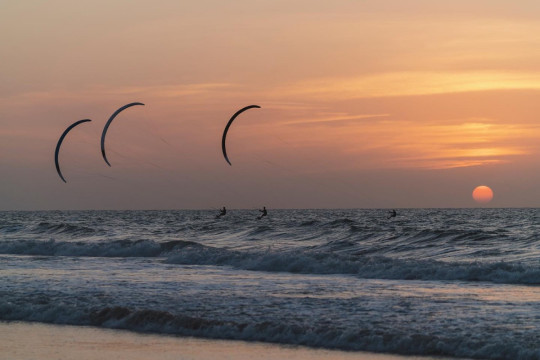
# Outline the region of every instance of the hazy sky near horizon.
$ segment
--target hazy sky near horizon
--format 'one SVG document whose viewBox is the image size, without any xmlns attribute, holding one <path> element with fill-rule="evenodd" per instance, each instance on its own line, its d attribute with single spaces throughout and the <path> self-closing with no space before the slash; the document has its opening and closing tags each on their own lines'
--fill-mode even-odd
<svg viewBox="0 0 540 360">
<path fill-rule="evenodd" d="M 472 0 L 435 1 L 425 0 L 322 1 L 316 0 L 158 1 L 13 1 L 0 1 L 0 210 L 69 209 L 156 209 L 235 208 L 333 208 L 476 207 L 470 193 L 480 184 L 493 188 L 494 198 L 487 207 L 540 207 L 540 1 Z M 138 100 L 146 106 L 127 109 L 110 125 L 106 145 L 111 168 L 102 160 L 99 146 L 100 134 L 109 116 L 119 107 Z M 67 184 L 60 180 L 54 166 L 54 150 L 59 136 L 69 124 L 86 117 L 93 120 L 71 130 L 61 149 L 60 162 Z M 221 155 L 221 134 L 230 116 L 241 107 L 253 104 L 262 106 L 242 114 L 231 127 L 228 138 L 229 167 Z"/>
</svg>

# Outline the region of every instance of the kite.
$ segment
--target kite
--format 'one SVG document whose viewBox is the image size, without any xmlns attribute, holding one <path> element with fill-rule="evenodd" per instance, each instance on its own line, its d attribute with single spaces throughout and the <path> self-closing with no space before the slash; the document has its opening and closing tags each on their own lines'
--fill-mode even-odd
<svg viewBox="0 0 540 360">
<path fill-rule="evenodd" d="M 121 112 L 126 109 L 132 106 L 139 105 L 143 105 L 144 107 L 144 104 L 139 102 L 135 102 L 123 106 L 114 112 L 108 120 L 103 130 L 101 138 L 101 149 L 102 155 L 106 163 L 110 166 L 111 166 L 106 156 L 105 149 L 105 137 L 109 127 L 114 118 Z"/>
<path fill-rule="evenodd" d="M 239 110 L 231 117 L 226 126 L 223 133 L 222 138 L 222 149 L 223 155 L 226 161 L 232 166 L 232 165 L 228 158 L 226 150 L 226 138 L 229 128 L 236 117 L 246 110 L 253 108 L 260 108 L 260 106 L 256 105 L 251 105 L 243 108 Z"/>
<path fill-rule="evenodd" d="M 92 121 L 89 119 L 83 119 L 85 120 L 80 120 L 74 123 L 67 128 L 62 134 L 58 141 L 55 151 L 55 163 L 57 172 L 61 179 L 66 183 L 66 181 L 61 172 L 58 159 L 59 153 L 60 148 L 63 141 L 68 132 L 76 126 L 82 123 Z"/>
</svg>

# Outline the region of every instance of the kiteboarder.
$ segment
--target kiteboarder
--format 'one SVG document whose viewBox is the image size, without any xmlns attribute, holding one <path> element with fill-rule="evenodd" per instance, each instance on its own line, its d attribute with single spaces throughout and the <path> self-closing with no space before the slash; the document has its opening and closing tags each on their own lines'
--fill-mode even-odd
<svg viewBox="0 0 540 360">
<path fill-rule="evenodd" d="M 264 205 L 262 210 L 259 210 L 261 213 L 260 217 L 259 215 L 258 218 L 259 220 L 263 218 L 261 217 L 267 216 L 267 211 L 265 207 Z"/>
<path fill-rule="evenodd" d="M 226 210 L 225 205 L 220 211 L 220 212 L 217 216 L 216 214 L 216 218 L 220 218 L 222 216 L 226 215 Z"/>
<path fill-rule="evenodd" d="M 397 216 L 397 211 L 396 213 L 395 209 L 392 210 L 387 212 L 389 212 L 389 214 L 387 218 L 388 219 L 392 218 Z"/>
</svg>

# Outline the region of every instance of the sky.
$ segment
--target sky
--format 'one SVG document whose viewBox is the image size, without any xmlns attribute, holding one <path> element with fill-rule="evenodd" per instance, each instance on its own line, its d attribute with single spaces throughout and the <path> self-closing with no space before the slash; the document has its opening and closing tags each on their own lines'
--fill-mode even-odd
<svg viewBox="0 0 540 360">
<path fill-rule="evenodd" d="M 108 1 L 76 2 L 72 1 L 2 0 L 0 10 L 0 210 L 156 209 L 279 208 L 377 208 L 540 207 L 540 3 L 535 0 L 464 0 L 442 1 L 420 0 L 288 0 Z M 118 108 L 133 101 L 146 104 L 123 111 L 110 126 L 105 143 L 111 168 L 103 161 L 98 143 L 107 118 Z M 227 165 L 221 152 L 221 135 L 228 120 L 239 108 L 254 104 L 262 107 L 241 114 L 228 131 L 227 150 L 232 166 Z M 59 178 L 54 165 L 54 151 L 60 135 L 71 124 L 80 119 L 92 120 L 73 129 L 65 139 L 58 158 L 67 184 Z M 479 184 L 491 187 L 495 197 L 487 204 L 476 203 L 470 194 Z"/>
</svg>

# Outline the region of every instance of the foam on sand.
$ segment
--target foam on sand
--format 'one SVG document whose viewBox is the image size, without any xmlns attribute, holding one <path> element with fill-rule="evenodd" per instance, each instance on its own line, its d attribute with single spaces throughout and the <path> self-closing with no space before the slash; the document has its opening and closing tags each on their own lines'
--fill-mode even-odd
<svg viewBox="0 0 540 360">
<path fill-rule="evenodd" d="M 88 327 L 51 325 L 36 323 L 10 322 L 0 322 L 0 346 L 3 358 L 15 360 L 34 358 L 44 360 L 53 359 L 57 360 L 72 359 L 84 360 L 123 359 L 140 360 L 144 359 L 163 360 L 214 360 L 227 359 L 244 360 L 257 358 L 259 360 L 273 359 L 312 360 L 329 360 L 333 359 L 354 360 L 429 360 L 442 358 L 406 356 L 314 349 L 271 344 L 189 338 L 140 334 L 124 331 Z"/>
</svg>

